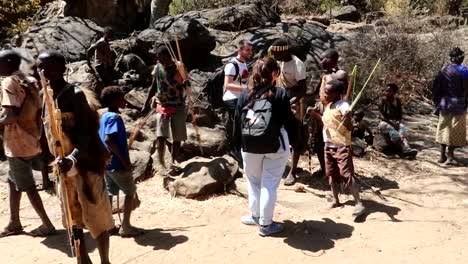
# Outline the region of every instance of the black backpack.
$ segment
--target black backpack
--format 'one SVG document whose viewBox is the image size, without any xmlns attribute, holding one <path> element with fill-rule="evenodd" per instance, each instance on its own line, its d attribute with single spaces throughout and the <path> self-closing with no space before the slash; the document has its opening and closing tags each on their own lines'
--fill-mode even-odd
<svg viewBox="0 0 468 264">
<path fill-rule="evenodd" d="M 267 98 L 266 93 L 270 89 L 275 89 L 271 87 L 267 87 L 258 92 L 259 96 L 253 99 L 253 101 L 243 108 L 241 114 L 241 127 L 242 145 L 245 152 L 259 154 L 276 153 L 281 146 L 285 148 L 283 139 L 280 132 L 281 127 L 280 120 L 274 116 L 273 109 L 273 102 L 271 98 Z"/>
<path fill-rule="evenodd" d="M 224 69 L 227 64 L 231 63 L 235 66 L 235 71 L 234 80 L 236 80 L 239 75 L 239 66 L 237 62 L 231 61 L 222 67 L 218 68 L 209 78 L 206 85 L 205 89 L 208 99 L 208 101 L 211 105 L 213 109 L 217 109 L 224 106 L 223 100 L 223 96 L 225 92 L 224 87 L 224 82 L 225 76 Z"/>
</svg>

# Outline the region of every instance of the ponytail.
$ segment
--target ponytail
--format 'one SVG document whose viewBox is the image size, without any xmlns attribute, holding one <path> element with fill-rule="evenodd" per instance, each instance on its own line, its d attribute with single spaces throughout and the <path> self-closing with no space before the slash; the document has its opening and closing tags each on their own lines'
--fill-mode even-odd
<svg viewBox="0 0 468 264">
<path fill-rule="evenodd" d="M 258 91 L 259 91 L 266 86 L 273 86 L 273 76 L 272 76 L 274 72 L 279 72 L 280 70 L 279 66 L 275 60 L 269 57 L 264 58 L 256 61 L 254 65 L 252 75 L 250 79 L 249 86 L 252 87 L 248 95 L 248 100 L 251 101 Z M 272 92 L 269 88 L 268 98 L 272 96 Z"/>
</svg>

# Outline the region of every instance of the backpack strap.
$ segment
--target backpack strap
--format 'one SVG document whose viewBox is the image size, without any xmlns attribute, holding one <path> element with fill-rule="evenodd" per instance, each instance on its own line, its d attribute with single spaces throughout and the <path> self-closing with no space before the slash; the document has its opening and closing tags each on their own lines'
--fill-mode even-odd
<svg viewBox="0 0 468 264">
<path fill-rule="evenodd" d="M 233 61 L 230 63 L 232 63 L 235 69 L 235 71 L 234 80 L 235 80 L 239 77 L 239 73 L 240 69 L 239 64 L 238 65 L 237 61 Z M 241 76 L 240 80 L 240 82 L 242 78 Z"/>
</svg>

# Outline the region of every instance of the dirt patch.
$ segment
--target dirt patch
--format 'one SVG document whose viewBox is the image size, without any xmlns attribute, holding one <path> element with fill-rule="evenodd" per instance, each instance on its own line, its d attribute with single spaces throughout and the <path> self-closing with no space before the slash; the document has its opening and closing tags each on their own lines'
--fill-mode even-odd
<svg viewBox="0 0 468 264">
<path fill-rule="evenodd" d="M 308 171 L 308 159 L 302 159 L 301 164 L 306 171 L 301 174 L 300 181 L 308 187 L 306 193 L 295 193 L 293 187 L 280 187 L 275 215 L 277 221 L 285 221 L 286 232 L 275 237 L 265 238 L 258 236 L 256 228 L 242 225 L 238 219 L 247 212 L 246 183 L 245 178 L 237 180 L 239 193 L 211 197 L 201 201 L 173 198 L 162 188 L 162 179 L 155 177 L 138 185 L 142 205 L 134 214 L 133 223 L 148 230 L 145 235 L 134 239 L 111 238 L 111 263 L 286 263 L 376 263 L 466 263 L 468 255 L 465 247 L 468 230 L 468 167 L 448 168 L 437 164 L 437 146 L 432 143 L 436 119 L 423 117 L 412 117 L 409 123 L 414 132 L 412 140 L 421 151 L 416 161 L 409 161 L 386 157 L 371 150 L 364 158 L 355 160 L 358 177 L 368 186 L 363 188 L 363 198 L 369 212 L 356 222 L 351 217 L 353 203 L 351 196 L 344 196 L 345 207 L 337 209 L 327 209 L 331 195 L 324 179 L 317 174 L 318 163 L 314 156 L 312 160 L 312 171 Z M 47 238 L 34 238 L 24 235 L 0 239 L 0 254 L 4 263 L 74 263 L 69 254 L 65 231 L 61 230 L 58 235 Z M 26 231 L 35 228 L 40 222 L 26 198 L 22 198 L 21 215 Z M 41 193 L 47 210 L 55 225 L 60 228 L 60 214 L 56 197 Z M 6 184 L 0 183 L 0 224 L 5 225 L 8 220 L 8 198 Z M 97 263 L 99 259 L 95 244 L 90 241 L 91 258 Z M 467 163 L 468 152 L 466 148 L 456 152 Z M 369 186 L 379 189 L 382 196 L 374 195 Z M 5 173 L 6 164 L 2 162 L 0 170 Z"/>
</svg>

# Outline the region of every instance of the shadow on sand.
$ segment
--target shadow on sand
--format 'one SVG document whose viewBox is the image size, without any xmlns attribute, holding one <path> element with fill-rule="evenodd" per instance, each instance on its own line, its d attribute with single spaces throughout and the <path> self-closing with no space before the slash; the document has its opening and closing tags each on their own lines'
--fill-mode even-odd
<svg viewBox="0 0 468 264">
<path fill-rule="evenodd" d="M 328 218 L 324 218 L 323 221 L 307 220 L 300 222 L 284 221 L 285 228 L 285 232 L 277 236 L 280 237 L 285 237 L 284 242 L 294 248 L 305 251 L 314 252 L 324 251 L 333 248 L 335 244 L 335 240 L 350 238 L 354 230 L 354 227 L 346 224 L 336 222 Z"/>
<path fill-rule="evenodd" d="M 184 243 L 188 241 L 188 237 L 181 235 L 177 236 L 173 236 L 169 231 L 173 231 L 177 229 L 168 230 L 156 229 L 149 230 L 144 230 L 145 233 L 143 235 L 133 238 L 138 245 L 145 247 L 153 247 L 153 250 L 169 250 L 179 244 Z M 66 254 L 70 257 L 72 257 L 70 243 L 68 243 L 68 235 L 66 230 L 58 230 L 56 235 L 50 236 L 45 238 L 41 243 L 48 247 L 48 248 L 58 250 Z M 92 252 L 96 249 L 96 243 L 89 233 L 85 233 L 85 241 L 88 254 Z"/>
</svg>

